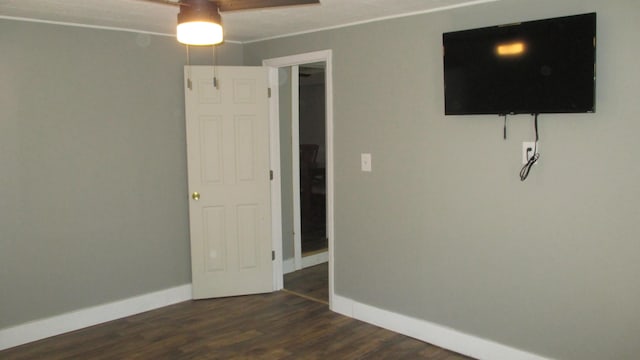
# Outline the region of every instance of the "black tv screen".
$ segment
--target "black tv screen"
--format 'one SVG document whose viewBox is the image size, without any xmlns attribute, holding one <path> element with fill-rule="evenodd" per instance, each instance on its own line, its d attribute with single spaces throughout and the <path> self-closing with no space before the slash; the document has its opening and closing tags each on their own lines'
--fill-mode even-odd
<svg viewBox="0 0 640 360">
<path fill-rule="evenodd" d="M 443 33 L 444 59 L 445 115 L 481 114 L 558 113 L 595 112 L 595 97 L 596 13 L 585 14 L 453 32 Z"/>
</svg>

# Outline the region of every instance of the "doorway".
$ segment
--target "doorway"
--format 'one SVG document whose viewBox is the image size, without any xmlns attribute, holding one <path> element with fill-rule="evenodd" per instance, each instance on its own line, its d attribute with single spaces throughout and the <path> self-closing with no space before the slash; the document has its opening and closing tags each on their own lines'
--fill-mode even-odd
<svg viewBox="0 0 640 360">
<path fill-rule="evenodd" d="M 319 300 L 327 302 L 328 284 L 327 262 L 328 258 L 328 245 L 326 234 L 326 186 L 325 85 L 325 62 L 317 62 L 279 68 L 280 143 L 280 157 L 281 171 L 283 247 L 284 269 L 284 289 L 309 297 L 315 294 L 325 294 Z"/>
<path fill-rule="evenodd" d="M 291 98 L 299 101 L 289 101 L 292 105 L 291 118 L 283 117 L 281 124 L 285 128 L 287 123 L 291 124 L 291 153 L 298 153 L 298 158 L 288 158 L 281 152 L 281 163 L 288 161 L 291 163 L 293 181 L 291 188 L 283 188 L 283 197 L 286 192 L 292 192 L 292 213 L 283 212 L 283 230 L 287 224 L 285 217 L 292 216 L 293 244 L 294 255 L 299 258 L 299 266 L 284 275 L 284 289 L 324 303 L 328 303 L 328 243 L 326 233 L 326 173 L 325 66 L 324 61 L 293 66 L 289 69 L 279 69 L 285 76 L 287 72 L 291 78 L 287 81 L 286 77 L 280 76 L 281 86 L 291 86 Z M 280 103 L 286 106 L 287 100 L 280 97 Z M 281 148 L 286 145 L 281 141 Z"/>
<path fill-rule="evenodd" d="M 300 189 L 292 188 L 299 193 L 300 199 L 299 204 L 294 204 L 294 216 L 300 216 L 300 245 L 302 260 L 302 268 L 314 266 L 328 261 L 328 245 L 326 233 L 326 166 L 325 73 L 325 62 L 320 62 L 298 65 L 298 128 L 297 137 L 293 134 L 293 150 L 298 142 L 299 151 L 298 167 Z M 295 76 L 295 69 L 293 69 L 292 76 Z"/>
<path fill-rule="evenodd" d="M 274 265 L 274 289 L 284 288 L 284 274 L 325 263 L 328 283 L 328 301 L 330 305 L 333 294 L 333 132 L 331 65 L 331 50 L 316 52 L 266 60 L 262 63 L 269 68 L 271 95 L 271 138 L 272 168 L 276 170 L 272 187 L 272 197 L 275 201 L 273 215 L 275 260 Z M 307 118 L 308 111 L 316 115 Z M 318 117 L 324 118 L 324 122 L 318 122 Z M 319 97 L 324 97 L 323 101 L 317 101 Z M 306 152 L 311 148 L 311 156 Z M 302 257 L 303 249 L 307 256 Z"/>
</svg>

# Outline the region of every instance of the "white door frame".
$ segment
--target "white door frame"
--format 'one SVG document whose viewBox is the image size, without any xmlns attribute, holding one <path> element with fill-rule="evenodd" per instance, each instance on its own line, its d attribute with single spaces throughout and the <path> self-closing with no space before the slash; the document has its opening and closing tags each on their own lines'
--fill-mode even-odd
<svg viewBox="0 0 640 360">
<path fill-rule="evenodd" d="M 274 290 L 283 289 L 282 227 L 281 187 L 280 166 L 280 150 L 279 123 L 278 68 L 323 61 L 326 65 L 325 70 L 326 126 L 326 193 L 327 209 L 326 220 L 329 254 L 329 304 L 333 304 L 334 290 L 334 169 L 333 134 L 333 95 L 332 72 L 332 50 L 326 50 L 312 52 L 263 60 L 263 66 L 268 67 L 269 85 L 271 89 L 270 108 L 270 163 L 275 175 L 271 184 L 272 222 L 273 247 L 276 253 L 273 270 Z"/>
<path fill-rule="evenodd" d="M 292 165 L 291 169 L 293 198 L 293 223 L 294 255 L 294 268 L 296 271 L 302 269 L 302 249 L 301 245 L 302 237 L 301 214 L 300 179 L 299 152 L 299 133 L 300 129 L 299 124 L 299 65 L 293 65 L 290 72 L 291 90 L 291 143 Z"/>
</svg>

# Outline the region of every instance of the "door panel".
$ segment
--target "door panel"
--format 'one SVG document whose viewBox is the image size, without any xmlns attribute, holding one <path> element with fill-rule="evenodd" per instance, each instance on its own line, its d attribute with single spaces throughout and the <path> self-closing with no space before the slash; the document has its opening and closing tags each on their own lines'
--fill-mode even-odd
<svg viewBox="0 0 640 360">
<path fill-rule="evenodd" d="M 255 165 L 254 162 L 254 144 L 255 140 L 254 135 L 256 123 L 255 116 L 240 115 L 235 117 L 235 126 L 236 162 L 237 178 L 239 182 L 251 182 L 256 181 L 254 174 Z"/>
<path fill-rule="evenodd" d="M 225 214 L 224 207 L 220 206 L 203 208 L 203 223 L 205 227 L 203 231 L 205 246 L 205 250 L 202 256 L 206 262 L 206 272 L 225 271 L 226 257 L 225 230 Z"/>
<path fill-rule="evenodd" d="M 259 248 L 258 241 L 258 236 L 257 231 L 259 227 L 259 218 L 257 205 L 241 205 L 237 207 L 238 221 L 238 243 L 239 265 L 240 269 L 254 269 L 258 264 L 257 260 L 258 255 L 255 251 Z"/>
<path fill-rule="evenodd" d="M 201 155 L 203 169 L 202 173 L 203 177 L 202 182 L 208 184 L 218 184 L 222 183 L 223 176 L 222 141 L 222 119 L 219 117 L 208 117 L 202 116 L 200 126 L 201 136 L 200 143 L 203 148 Z"/>
<path fill-rule="evenodd" d="M 213 68 L 204 66 L 185 67 L 185 80 L 190 76 L 194 87 L 185 91 L 188 157 L 189 191 L 191 195 L 189 208 L 191 238 L 193 299 L 269 292 L 273 290 L 272 276 L 269 165 L 269 130 L 266 68 L 258 67 L 216 67 L 219 88 L 213 86 Z"/>
</svg>

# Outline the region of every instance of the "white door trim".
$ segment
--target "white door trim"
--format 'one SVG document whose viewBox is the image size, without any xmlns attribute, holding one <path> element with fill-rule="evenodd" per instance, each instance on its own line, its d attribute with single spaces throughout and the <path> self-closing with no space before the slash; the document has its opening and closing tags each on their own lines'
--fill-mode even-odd
<svg viewBox="0 0 640 360">
<path fill-rule="evenodd" d="M 274 253 L 279 255 L 275 256 L 273 263 L 273 286 L 274 292 L 283 288 L 283 276 L 275 276 L 283 273 L 282 248 L 282 214 L 280 163 L 280 146 L 279 123 L 273 119 L 279 119 L 279 108 L 278 73 L 277 68 L 268 68 L 268 83 L 270 95 L 269 111 L 270 155 L 270 167 L 272 176 L 271 187 L 272 242 L 272 248 Z"/>
<path fill-rule="evenodd" d="M 263 60 L 263 66 L 268 67 L 270 84 L 272 95 L 270 101 L 270 130 L 272 142 L 271 147 L 271 167 L 274 171 L 274 180 L 271 185 L 272 199 L 273 245 L 276 252 L 276 257 L 274 263 L 274 290 L 279 290 L 283 288 L 282 230 L 281 225 L 282 218 L 280 196 L 281 198 L 281 180 L 279 172 L 280 166 L 279 135 L 278 78 L 278 68 L 316 62 L 325 62 L 325 70 L 326 82 L 325 86 L 326 98 L 326 180 L 327 210 L 326 219 L 329 254 L 329 298 L 330 308 L 333 302 L 334 292 L 334 212 L 334 164 L 333 123 L 333 95 L 332 72 L 332 52 L 331 49 Z"/>
<path fill-rule="evenodd" d="M 303 268 L 302 259 L 302 248 L 301 243 L 302 239 L 300 184 L 299 147 L 299 66 L 295 65 L 291 67 L 290 79 L 291 83 L 291 139 L 292 171 L 293 211 L 294 264 L 295 270 L 299 270 Z"/>
</svg>

